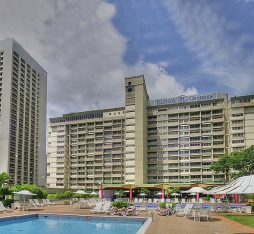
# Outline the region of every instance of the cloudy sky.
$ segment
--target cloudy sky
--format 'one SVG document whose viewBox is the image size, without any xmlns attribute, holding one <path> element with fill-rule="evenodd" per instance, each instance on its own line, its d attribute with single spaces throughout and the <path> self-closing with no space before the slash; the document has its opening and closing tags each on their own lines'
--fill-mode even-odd
<svg viewBox="0 0 254 234">
<path fill-rule="evenodd" d="M 52 117 L 61 115 L 66 112 L 81 111 L 106 107 L 122 106 L 124 102 L 124 77 L 139 74 L 145 74 L 149 93 L 151 99 L 217 91 L 226 92 L 231 95 L 254 94 L 254 0 L 127 0 L 21 0 L 0 0 L 0 39 L 11 37 L 15 38 L 48 72 L 48 115 Z"/>
</svg>

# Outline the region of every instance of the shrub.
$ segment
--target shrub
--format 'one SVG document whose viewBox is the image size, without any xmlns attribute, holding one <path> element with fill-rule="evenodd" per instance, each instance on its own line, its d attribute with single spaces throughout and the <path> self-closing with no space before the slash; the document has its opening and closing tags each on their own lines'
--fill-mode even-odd
<svg viewBox="0 0 254 234">
<path fill-rule="evenodd" d="M 15 201 L 12 199 L 6 199 L 3 201 L 3 205 L 6 207 L 7 207 L 11 208 L 11 204 Z"/>
<path fill-rule="evenodd" d="M 48 194 L 48 192 L 44 189 L 34 184 L 24 184 L 20 185 L 14 185 L 12 188 L 13 191 L 17 192 L 23 190 L 27 190 L 31 192 L 32 193 L 36 194 L 38 198 L 43 199 L 43 198 L 47 198 Z"/>
<path fill-rule="evenodd" d="M 165 209 L 166 207 L 166 202 L 161 202 L 160 201 L 159 206 L 161 209 Z"/>
<path fill-rule="evenodd" d="M 58 198 L 57 199 L 57 194 L 48 194 L 47 198 L 50 200 L 57 200 Z"/>
<path fill-rule="evenodd" d="M 124 201 L 116 201 L 118 202 L 113 202 L 112 205 L 113 207 L 120 208 L 125 208 L 129 207 L 129 203 Z"/>
</svg>

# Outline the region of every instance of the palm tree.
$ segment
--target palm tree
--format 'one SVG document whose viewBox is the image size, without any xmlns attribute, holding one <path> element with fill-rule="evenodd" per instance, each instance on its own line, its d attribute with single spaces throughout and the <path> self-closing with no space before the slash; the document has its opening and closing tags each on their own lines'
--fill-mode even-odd
<svg viewBox="0 0 254 234">
<path fill-rule="evenodd" d="M 167 195 L 168 198 L 169 194 L 175 193 L 179 193 L 180 191 L 180 189 L 175 187 L 168 187 L 166 190 L 165 188 Z"/>
</svg>

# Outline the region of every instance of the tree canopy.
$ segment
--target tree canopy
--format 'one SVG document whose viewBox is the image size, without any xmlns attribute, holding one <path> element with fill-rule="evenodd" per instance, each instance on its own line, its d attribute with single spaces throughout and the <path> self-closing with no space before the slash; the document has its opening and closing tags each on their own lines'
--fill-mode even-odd
<svg viewBox="0 0 254 234">
<path fill-rule="evenodd" d="M 250 175 L 254 174 L 254 145 L 252 145 L 252 146 L 242 151 L 234 152 L 233 152 L 229 154 L 222 155 L 217 162 L 215 162 L 211 165 L 211 169 L 215 171 L 216 173 L 221 172 L 225 173 L 226 177 L 226 180 L 228 180 L 233 176 L 241 176 Z"/>
</svg>

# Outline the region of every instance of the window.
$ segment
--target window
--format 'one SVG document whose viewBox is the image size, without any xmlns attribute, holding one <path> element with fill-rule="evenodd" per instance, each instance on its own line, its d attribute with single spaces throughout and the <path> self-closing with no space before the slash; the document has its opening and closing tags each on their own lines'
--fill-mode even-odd
<svg viewBox="0 0 254 234">
<path fill-rule="evenodd" d="M 132 88 L 128 88 L 127 91 L 129 93 L 133 91 Z"/>
</svg>

